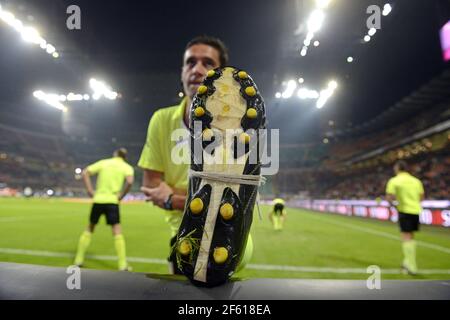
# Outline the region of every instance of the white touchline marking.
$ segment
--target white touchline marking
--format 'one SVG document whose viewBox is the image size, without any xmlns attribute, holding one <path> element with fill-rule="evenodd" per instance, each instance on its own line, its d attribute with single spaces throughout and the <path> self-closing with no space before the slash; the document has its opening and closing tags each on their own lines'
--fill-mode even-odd
<svg viewBox="0 0 450 320">
<path fill-rule="evenodd" d="M 352 225 L 342 222 L 331 221 L 327 219 L 321 218 L 323 217 L 312 216 L 312 218 L 318 220 L 337 225 L 346 227 L 347 228 L 365 232 L 398 241 L 401 241 L 400 236 L 396 236 L 389 233 L 384 232 L 375 230 L 368 228 Z M 450 248 L 442 247 L 444 246 L 437 245 L 422 241 L 415 241 L 418 245 L 446 253 L 450 255 Z"/>
<path fill-rule="evenodd" d="M 326 267 L 304 266 L 274 265 L 262 264 L 248 264 L 245 268 L 256 270 L 296 272 L 311 273 L 337 273 L 344 274 L 348 273 L 359 274 L 367 274 L 367 270 L 364 268 L 332 268 Z M 34 250 L 17 249 L 9 248 L 0 248 L 0 253 L 9 254 L 26 255 L 44 257 L 69 258 L 74 258 L 74 253 L 58 252 Z M 167 261 L 163 259 L 138 257 L 127 257 L 127 261 L 139 263 L 167 265 Z M 420 269 L 419 274 L 450 274 L 450 269 Z M 87 255 L 85 259 L 112 261 L 116 261 L 118 257 L 107 255 Z M 381 269 L 383 274 L 400 274 L 402 273 L 400 269 Z"/>
</svg>

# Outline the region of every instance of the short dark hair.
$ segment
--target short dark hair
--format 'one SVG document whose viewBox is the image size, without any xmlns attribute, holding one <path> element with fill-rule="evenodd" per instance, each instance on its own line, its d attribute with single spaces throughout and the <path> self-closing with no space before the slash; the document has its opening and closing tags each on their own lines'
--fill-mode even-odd
<svg viewBox="0 0 450 320">
<path fill-rule="evenodd" d="M 127 149 L 123 148 L 120 148 L 116 150 L 115 153 L 118 156 L 124 159 L 125 160 L 126 160 L 128 152 L 127 153 Z"/>
<path fill-rule="evenodd" d="M 201 35 L 194 38 L 188 42 L 186 46 L 185 51 L 194 45 L 199 44 L 204 44 L 212 47 L 218 50 L 219 54 L 220 63 L 220 67 L 225 67 L 228 63 L 229 58 L 228 54 L 228 50 L 225 44 L 219 39 L 218 38 L 206 35 Z"/>
<path fill-rule="evenodd" d="M 408 166 L 407 162 L 403 160 L 400 160 L 395 163 L 395 167 L 399 169 L 398 170 L 402 171 L 406 171 L 408 170 Z"/>
</svg>

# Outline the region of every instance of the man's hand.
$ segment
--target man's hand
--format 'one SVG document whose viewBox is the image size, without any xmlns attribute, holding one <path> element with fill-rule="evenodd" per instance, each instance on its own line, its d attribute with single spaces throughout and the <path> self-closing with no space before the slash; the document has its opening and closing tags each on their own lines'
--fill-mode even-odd
<svg viewBox="0 0 450 320">
<path fill-rule="evenodd" d="M 94 193 L 93 190 L 87 190 L 87 193 L 90 198 L 93 198 L 94 197 Z"/>
<path fill-rule="evenodd" d="M 146 201 L 152 201 L 155 205 L 164 209 L 164 202 L 168 199 L 169 195 L 173 194 L 173 189 L 166 184 L 165 182 L 161 182 L 158 187 L 152 188 L 145 187 L 141 187 L 141 191 L 148 197 Z"/>
</svg>

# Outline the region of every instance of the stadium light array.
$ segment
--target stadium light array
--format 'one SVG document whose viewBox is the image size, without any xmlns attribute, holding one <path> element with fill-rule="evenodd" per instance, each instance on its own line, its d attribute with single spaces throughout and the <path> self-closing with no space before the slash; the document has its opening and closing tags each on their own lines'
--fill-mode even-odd
<svg viewBox="0 0 450 320">
<path fill-rule="evenodd" d="M 323 90 L 321 90 L 320 95 L 316 103 L 316 107 L 319 109 L 320 109 L 325 105 L 328 100 L 333 94 L 338 85 L 337 86 L 337 82 L 333 80 L 334 81 L 330 81 L 327 88 Z"/>
<path fill-rule="evenodd" d="M 287 99 L 291 97 L 292 96 L 294 92 L 297 87 L 297 84 L 295 80 L 289 80 L 287 84 L 287 88 L 286 89 L 281 95 L 281 96 L 283 99 Z"/>
<path fill-rule="evenodd" d="M 67 112 L 67 107 L 61 103 L 60 99 L 60 95 L 56 94 L 47 94 L 40 90 L 36 90 L 38 91 L 34 91 L 33 96 L 39 100 L 43 101 L 49 105 L 55 108 L 64 112 Z"/>
<path fill-rule="evenodd" d="M 349 63 L 352 63 L 353 61 L 354 60 L 352 56 L 349 56 L 347 59 L 348 64 Z"/>
<path fill-rule="evenodd" d="M 24 41 L 37 45 L 55 58 L 57 58 L 61 55 L 56 51 L 56 48 L 45 40 L 34 27 L 24 25 L 23 22 L 15 17 L 14 14 L 2 8 L 0 4 L 0 19 L 19 33 Z"/>
<path fill-rule="evenodd" d="M 310 45 L 315 35 L 321 28 L 323 24 L 325 17 L 324 9 L 326 9 L 331 1 L 332 0 L 316 0 L 316 7 L 311 13 L 307 21 L 307 28 L 308 32 L 303 42 L 303 46 L 300 52 L 300 56 L 306 56 Z M 319 46 L 320 42 L 316 40 L 313 44 L 315 47 Z"/>
<path fill-rule="evenodd" d="M 118 97 L 118 93 L 114 91 L 112 91 L 108 85 L 105 82 L 94 79 L 96 78 L 91 78 L 89 82 L 91 89 L 95 92 L 92 96 L 94 100 L 98 100 L 99 99 L 103 96 L 108 99 L 113 100 L 114 100 Z"/>
<path fill-rule="evenodd" d="M 291 98 L 297 89 L 297 96 L 299 99 L 306 100 L 304 99 L 316 100 L 316 107 L 319 109 L 323 107 L 331 96 L 335 93 L 334 92 L 338 86 L 337 82 L 333 80 L 329 82 L 327 88 L 319 91 L 310 89 L 302 86 L 298 88 L 297 82 L 294 80 L 287 81 L 283 81 L 281 85 L 286 86 L 284 92 L 276 92 L 275 98 L 280 99 L 280 98 L 287 99 Z M 304 79 L 299 77 L 298 81 L 300 84 L 304 84 Z"/>
<path fill-rule="evenodd" d="M 101 81 L 94 79 L 90 79 L 90 85 L 94 92 L 92 96 L 86 93 L 83 94 L 70 92 L 67 94 L 62 94 L 46 93 L 41 90 L 34 91 L 33 96 L 40 100 L 45 102 L 50 105 L 65 112 L 68 108 L 62 104 L 62 102 L 71 101 L 89 101 L 92 97 L 94 100 L 98 100 L 102 97 L 112 100 L 118 99 L 119 95 L 117 92 L 111 90 L 108 85 Z"/>
<path fill-rule="evenodd" d="M 383 8 L 382 15 L 385 16 L 389 15 L 392 10 L 392 6 L 388 3 L 386 3 Z"/>
<path fill-rule="evenodd" d="M 301 99 L 315 99 L 319 98 L 319 93 L 315 90 L 310 90 L 306 88 L 300 88 L 297 93 L 298 97 Z"/>
</svg>

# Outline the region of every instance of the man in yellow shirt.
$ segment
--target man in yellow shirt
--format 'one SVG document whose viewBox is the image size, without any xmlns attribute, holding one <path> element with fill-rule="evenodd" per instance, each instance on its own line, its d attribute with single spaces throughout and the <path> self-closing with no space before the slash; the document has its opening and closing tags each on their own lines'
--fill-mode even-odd
<svg viewBox="0 0 450 320">
<path fill-rule="evenodd" d="M 399 218 L 399 222 L 402 238 L 402 246 L 404 258 L 402 268 L 410 274 L 414 275 L 417 273 L 416 252 L 416 244 L 414 240 L 414 232 L 419 230 L 419 216 L 422 210 L 421 206 L 421 202 L 424 198 L 424 190 L 423 185 L 420 180 L 408 173 L 408 167 L 406 161 L 398 161 L 394 166 L 395 177 L 391 178 L 388 182 L 386 188 L 386 199 L 391 205 L 394 199 L 398 201 L 397 208 Z"/>
<path fill-rule="evenodd" d="M 226 66 L 228 62 L 228 51 L 224 44 L 219 39 L 207 36 L 201 36 L 189 41 L 184 52 L 181 79 L 185 96 L 179 105 L 163 108 L 155 112 L 150 121 L 148 129 L 146 142 L 142 151 L 138 166 L 143 168 L 143 185 L 141 189 L 156 206 L 166 210 L 166 220 L 170 226 L 171 233 L 170 248 L 175 242 L 178 229 L 182 220 L 187 194 L 189 161 L 182 161 L 174 162 L 173 152 L 179 153 L 183 159 L 190 159 L 189 108 L 192 100 L 208 71 L 216 68 Z M 240 266 L 245 265 L 251 256 L 253 248 L 252 240 L 249 235 L 245 255 Z M 181 272 L 169 261 L 170 271 L 176 273 Z"/>
<path fill-rule="evenodd" d="M 272 222 L 274 230 L 281 231 L 283 228 L 284 221 L 286 217 L 285 201 L 284 200 L 280 198 L 275 198 L 272 203 L 273 207 L 269 215 L 269 217 Z"/>
<path fill-rule="evenodd" d="M 105 213 L 107 224 L 112 226 L 112 231 L 115 241 L 115 246 L 118 257 L 118 269 L 124 271 L 130 270 L 126 260 L 126 252 L 125 241 L 121 229 L 119 207 L 119 203 L 125 196 L 131 188 L 134 178 L 134 169 L 126 162 L 127 150 L 122 148 L 115 151 L 112 158 L 100 160 L 90 165 L 83 170 L 83 179 L 89 196 L 93 198 L 93 204 L 90 216 L 90 222 L 86 229 L 80 237 L 76 256 L 74 264 L 79 266 L 83 265 L 85 253 L 90 243 L 92 234 L 99 219 Z M 97 175 L 96 189 L 94 192 L 90 178 L 91 175 Z M 127 182 L 122 191 L 124 180 Z"/>
</svg>

